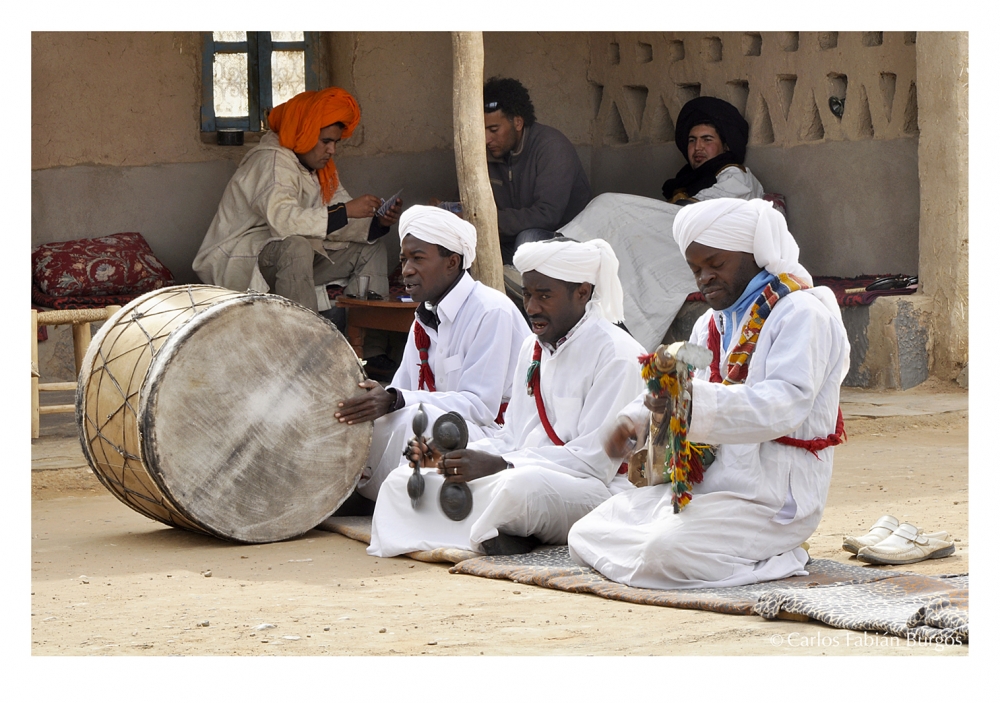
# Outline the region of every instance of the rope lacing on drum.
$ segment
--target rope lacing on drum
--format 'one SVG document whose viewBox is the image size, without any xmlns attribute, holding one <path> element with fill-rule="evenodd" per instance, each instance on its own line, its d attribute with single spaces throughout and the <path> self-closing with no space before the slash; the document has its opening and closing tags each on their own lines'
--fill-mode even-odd
<svg viewBox="0 0 1000 703">
<path fill-rule="evenodd" d="M 129 349 L 116 349 L 114 345 L 121 342 L 121 335 L 114 339 L 109 349 L 99 349 L 92 369 L 93 373 L 102 373 L 111 384 L 104 387 L 105 393 L 113 395 L 112 404 L 118 405 L 100 422 L 91 415 L 100 405 L 102 387 L 99 383 L 92 396 L 92 404 L 84 400 L 83 406 L 91 409 L 91 414 L 84 412 L 82 420 L 94 433 L 85 440 L 91 456 L 106 469 L 101 472 L 94 471 L 99 479 L 108 487 L 115 487 L 112 493 L 125 504 L 151 519 L 197 532 L 208 534 L 202 527 L 190 521 L 183 511 L 158 490 L 153 490 L 156 478 L 144 470 L 137 470 L 136 463 L 141 466 L 143 458 L 126 450 L 126 423 L 122 421 L 120 437 L 112 438 L 107 432 L 109 423 L 118 415 L 138 417 L 135 398 L 139 396 L 139 387 L 129 396 L 125 388 L 132 388 L 140 369 L 138 364 L 132 366 L 129 382 L 124 386 L 108 366 L 121 358 L 146 348 L 152 357 L 158 353 L 158 348 L 177 328 L 170 326 L 179 318 L 193 318 L 201 311 L 232 295 L 232 291 L 225 291 L 196 303 L 193 293 L 196 286 L 186 286 L 175 294 L 154 301 L 144 311 L 132 310 L 128 318 L 118 319 L 115 328 L 131 325 L 141 333 Z M 180 296 L 186 298 L 189 307 L 178 309 L 174 306 Z M 161 334 L 153 333 L 152 328 L 159 321 L 165 322 L 160 329 L 171 329 Z M 109 446 L 121 460 L 112 457 Z M 136 488 L 129 488 L 125 482 L 131 483 Z"/>
</svg>

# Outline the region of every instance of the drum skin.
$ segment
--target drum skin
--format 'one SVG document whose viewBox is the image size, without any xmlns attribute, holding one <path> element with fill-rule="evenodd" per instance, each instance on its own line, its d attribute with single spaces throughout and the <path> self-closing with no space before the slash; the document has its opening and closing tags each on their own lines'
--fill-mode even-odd
<svg viewBox="0 0 1000 703">
<path fill-rule="evenodd" d="M 356 485 L 370 448 L 372 423 L 348 426 L 334 420 L 335 401 L 362 394 L 363 369 L 347 341 L 327 319 L 282 297 L 199 285 L 169 287 L 144 295 L 118 311 L 96 333 L 84 360 L 77 388 L 76 413 L 83 451 L 99 480 L 128 507 L 166 524 L 239 542 L 264 543 L 297 537 L 319 524 L 344 502 Z"/>
</svg>

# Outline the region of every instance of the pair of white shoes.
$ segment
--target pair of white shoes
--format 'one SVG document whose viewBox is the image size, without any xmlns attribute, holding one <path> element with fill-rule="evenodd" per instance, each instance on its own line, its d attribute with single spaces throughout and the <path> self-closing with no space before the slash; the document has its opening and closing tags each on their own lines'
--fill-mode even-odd
<svg viewBox="0 0 1000 703">
<path fill-rule="evenodd" d="M 842 549 L 856 554 L 859 561 L 874 564 L 900 565 L 915 563 L 928 559 L 945 557 L 955 553 L 955 547 L 946 531 L 927 533 L 909 523 L 901 523 L 894 516 L 884 515 L 872 526 L 868 533 L 859 537 L 845 536 Z"/>
</svg>

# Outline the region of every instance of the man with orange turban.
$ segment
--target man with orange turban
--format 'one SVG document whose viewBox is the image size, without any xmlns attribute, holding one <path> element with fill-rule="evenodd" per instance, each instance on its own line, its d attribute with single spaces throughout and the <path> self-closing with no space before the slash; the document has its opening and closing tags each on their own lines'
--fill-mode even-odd
<svg viewBox="0 0 1000 703">
<path fill-rule="evenodd" d="M 270 129 L 244 157 L 224 193 L 217 212 L 192 265 L 203 282 L 237 290 L 273 291 L 315 311 L 329 306 L 324 287 L 331 282 L 344 281 L 348 295 L 358 295 L 358 276 L 369 276 L 369 292 L 388 297 L 387 254 L 382 237 L 398 219 L 402 203 L 398 199 L 383 217 L 374 217 L 382 199 L 370 194 L 352 199 L 339 180 L 333 157 L 339 140 L 350 137 L 360 120 L 360 110 L 354 98 L 342 89 L 333 87 L 318 91 L 306 91 L 275 107 L 268 116 Z M 364 352 L 365 359 L 389 362 L 385 357 L 384 339 L 372 334 Z"/>
</svg>

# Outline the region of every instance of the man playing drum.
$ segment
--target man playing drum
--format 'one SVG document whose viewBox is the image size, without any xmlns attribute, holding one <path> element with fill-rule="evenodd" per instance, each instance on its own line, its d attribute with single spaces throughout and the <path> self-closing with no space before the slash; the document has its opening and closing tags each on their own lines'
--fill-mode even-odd
<svg viewBox="0 0 1000 703">
<path fill-rule="evenodd" d="M 412 435 L 411 426 L 414 412 L 422 403 L 431 424 L 445 412 L 456 412 L 468 422 L 470 440 L 491 436 L 498 430 L 503 409 L 511 395 L 517 354 L 524 339 L 530 334 L 522 315 L 506 296 L 474 280 L 467 271 L 475 258 L 477 237 L 475 227 L 452 213 L 437 207 L 415 205 L 406 210 L 400 218 L 402 280 L 408 295 L 419 304 L 409 332 L 401 363 L 388 389 L 369 379 L 360 384 L 367 392 L 358 397 L 340 401 L 334 416 L 342 423 L 374 422 L 371 450 L 356 492 L 373 502 L 385 477 L 399 465 L 404 447 Z"/>
<path fill-rule="evenodd" d="M 525 553 L 539 543 L 564 543 L 573 523 L 618 491 L 632 487 L 619 472 L 620 462 L 611 460 L 602 449 L 602 429 L 642 388 L 638 359 L 644 350 L 633 338 L 612 323 L 622 318 L 622 290 L 617 275 L 617 260 L 609 245 L 600 240 L 583 243 L 562 239 L 523 244 L 514 255 L 514 264 L 522 274 L 525 308 L 533 333 L 521 347 L 514 376 L 516 382 L 504 425 L 497 434 L 441 456 L 416 439 L 410 443 L 409 457 L 424 467 L 425 494 L 413 505 L 406 486 L 414 469 L 404 464 L 386 478 L 375 506 L 369 555 L 393 556 L 418 550 L 452 547 L 490 554 Z M 465 483 L 472 493 L 472 512 L 459 521 L 448 518 L 438 501 L 444 483 Z"/>
<path fill-rule="evenodd" d="M 203 282 L 243 292 L 248 289 L 265 292 L 271 290 L 314 311 L 319 309 L 316 287 L 347 278 L 346 293 L 358 294 L 358 276 L 369 275 L 371 291 L 385 298 L 388 294 L 387 255 L 382 238 L 397 220 L 402 204 L 397 201 L 382 218 L 374 216 L 382 201 L 371 193 L 352 199 L 340 182 L 333 158 L 338 142 L 349 137 L 360 122 L 360 110 L 354 98 L 342 89 L 333 87 L 299 94 L 269 112 L 270 131 L 262 136 L 259 144 L 247 152 L 225 190 L 214 218 L 192 265 Z M 372 367 L 390 368 L 391 362 L 385 354 L 385 334 L 367 336 L 364 356 Z"/>
</svg>

